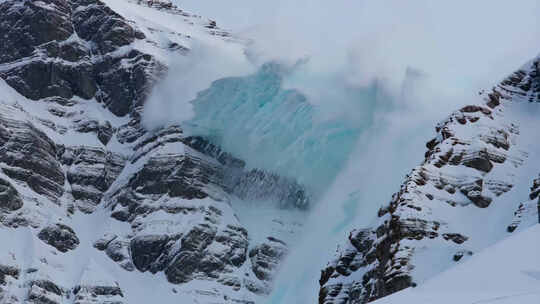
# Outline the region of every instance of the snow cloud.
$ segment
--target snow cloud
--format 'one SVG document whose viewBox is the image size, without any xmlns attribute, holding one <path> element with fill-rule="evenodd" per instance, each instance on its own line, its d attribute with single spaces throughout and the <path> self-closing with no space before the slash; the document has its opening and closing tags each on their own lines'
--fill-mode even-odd
<svg viewBox="0 0 540 304">
<path fill-rule="evenodd" d="M 293 65 L 300 60 L 308 60 L 286 82 L 286 87 L 297 89 L 308 96 L 312 103 L 321 106 L 324 120 L 333 115 L 366 116 L 361 112 L 372 111 L 361 100 L 351 103 L 351 90 L 373 86 L 394 97 L 384 102 L 414 102 L 413 107 L 420 109 L 423 116 L 440 115 L 471 101 L 479 90 L 489 88 L 536 54 L 540 48 L 538 17 L 540 5 L 536 0 L 524 0 L 517 3 L 501 0 L 433 2 L 428 0 L 410 1 L 391 0 L 387 1 L 353 0 L 323 1 L 319 0 L 267 1 L 232 0 L 226 2 L 205 0 L 177 0 L 180 7 L 217 20 L 219 26 L 230 29 L 236 35 L 253 41 L 247 48 L 246 53 L 252 65 L 249 70 L 246 59 L 214 47 L 195 46 L 188 57 L 175 59 L 167 80 L 158 86 L 145 110 L 145 125 L 150 127 L 187 120 L 192 117 L 190 101 L 195 97 L 197 92 L 208 87 L 212 81 L 222 77 L 242 75 L 271 60 Z M 422 95 L 418 93 L 415 100 L 401 98 L 406 77 L 411 70 L 419 71 L 424 75 Z"/>
<path fill-rule="evenodd" d="M 150 130 L 169 125 L 178 124 L 192 118 L 194 114 L 191 102 L 196 96 L 198 92 L 208 88 L 213 81 L 228 76 L 239 76 L 253 71 L 253 67 L 243 56 L 239 56 L 237 49 L 233 48 L 229 49 L 220 45 L 214 45 L 201 41 L 194 40 L 189 52 L 185 55 L 172 55 L 165 78 L 155 86 L 143 110 L 142 121 L 144 127 Z"/>
<path fill-rule="evenodd" d="M 258 53 L 260 62 L 275 59 L 293 62 L 299 58 L 310 57 L 311 69 L 323 73 L 339 70 L 345 73 L 350 84 L 366 85 L 377 79 L 384 79 L 388 85 L 399 88 L 408 66 L 422 71 L 437 81 L 438 86 L 448 91 L 463 90 L 475 90 L 488 87 L 521 65 L 523 61 L 537 54 L 540 47 L 538 16 L 540 12 L 540 4 L 534 0 L 525 0 L 518 3 L 502 0 L 458 1 L 398 1 L 345 0 L 331 1 L 308 0 L 286 1 L 259 1 L 235 0 L 224 2 L 193 0 L 184 0 L 179 5 L 217 19 L 218 24 L 255 40 L 252 51 Z"/>
</svg>

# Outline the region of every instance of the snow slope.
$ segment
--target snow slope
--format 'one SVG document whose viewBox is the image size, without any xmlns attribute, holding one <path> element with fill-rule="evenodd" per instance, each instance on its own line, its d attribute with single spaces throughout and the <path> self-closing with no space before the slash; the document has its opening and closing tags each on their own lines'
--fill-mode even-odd
<svg viewBox="0 0 540 304">
<path fill-rule="evenodd" d="M 438 275 L 415 288 L 409 288 L 397 293 L 374 302 L 376 304 L 459 304 L 535 304 L 540 303 L 540 243 L 538 239 L 540 232 L 540 226 L 538 224 L 509 237 L 477 253 L 467 261 L 448 270 Z"/>
</svg>

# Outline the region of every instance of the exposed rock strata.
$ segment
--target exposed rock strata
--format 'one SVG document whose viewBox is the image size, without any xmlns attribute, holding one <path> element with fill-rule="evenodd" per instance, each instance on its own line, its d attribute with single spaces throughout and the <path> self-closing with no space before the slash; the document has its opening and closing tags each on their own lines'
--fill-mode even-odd
<svg viewBox="0 0 540 304">
<path fill-rule="evenodd" d="M 428 278 L 433 271 L 426 267 L 432 267 L 416 260 L 416 255 L 439 261 L 449 260 L 458 261 L 474 253 L 475 244 L 484 242 L 467 233 L 463 223 L 466 214 L 476 212 L 473 208 L 503 208 L 508 202 L 498 200 L 499 196 L 513 189 L 514 172 L 523 162 L 528 154 L 514 147 L 520 136 L 519 122 L 505 119 L 505 108 L 523 100 L 539 102 L 540 83 L 538 59 L 508 78 L 486 95 L 484 104 L 478 105 L 469 105 L 453 113 L 436 127 L 437 136 L 428 143 L 424 162 L 408 175 L 399 192 L 395 193 L 389 204 L 379 211 L 377 223 L 373 228 L 352 231 L 344 247 L 337 251 L 336 257 L 321 273 L 319 303 L 367 303 L 416 284 Z M 508 231 L 515 230 L 524 214 L 536 209 L 536 202 L 520 205 L 513 223 L 508 227 Z M 537 195 L 535 183 L 531 191 L 531 199 Z M 475 222 L 484 220 L 476 217 Z"/>
</svg>

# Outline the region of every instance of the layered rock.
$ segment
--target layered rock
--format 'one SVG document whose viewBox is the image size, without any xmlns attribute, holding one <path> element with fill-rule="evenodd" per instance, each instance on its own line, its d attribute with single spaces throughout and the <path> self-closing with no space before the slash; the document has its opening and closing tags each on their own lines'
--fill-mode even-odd
<svg viewBox="0 0 540 304">
<path fill-rule="evenodd" d="M 284 258 L 285 250 L 279 248 L 279 252 L 270 256 L 275 265 L 260 266 L 254 255 L 260 249 L 253 249 L 248 259 L 249 240 L 247 231 L 237 219 L 228 201 L 233 192 L 227 185 L 229 180 L 229 171 L 242 172 L 242 162 L 220 152 L 214 146 L 211 150 L 208 143 L 202 144 L 203 140 L 183 136 L 182 130 L 177 127 L 171 127 L 154 134 L 145 135 L 135 142 L 135 151 L 124 172 L 133 172 L 119 177 L 119 182 L 109 190 L 105 198 L 114 219 L 129 224 L 130 233 L 121 235 L 112 230 L 107 232 L 93 245 L 127 270 L 148 271 L 152 273 L 163 272 L 170 283 L 183 284 L 198 280 L 209 280 L 238 292 L 244 290 L 258 294 L 266 294 L 270 291 L 269 282 L 262 283 L 258 280 L 270 281 L 270 277 L 259 278 L 259 269 L 268 268 L 268 272 L 275 270 L 277 264 Z"/>
<path fill-rule="evenodd" d="M 80 243 L 79 239 L 73 229 L 68 226 L 63 224 L 57 223 L 58 224 L 48 226 L 44 228 L 39 232 L 38 237 L 40 239 L 46 243 L 54 247 L 61 252 L 66 252 L 75 249 Z"/>
<path fill-rule="evenodd" d="M 252 264 L 253 273 L 261 280 L 270 282 L 274 277 L 278 269 L 282 259 L 284 258 L 288 251 L 287 245 L 283 241 L 269 236 L 266 241 L 250 250 L 249 254 Z"/>
<path fill-rule="evenodd" d="M 142 127 L 140 111 L 154 83 L 165 75 L 168 55 L 189 53 L 191 39 L 216 39 L 216 43 L 235 43 L 228 33 L 219 29 L 213 21 L 185 12 L 166 1 L 133 1 L 63 0 L 29 1 L 8 0 L 0 3 L 0 33 L 5 41 L 0 47 L 0 183 L 0 238 L 10 240 L 8 252 L 0 252 L 0 303 L 122 303 L 137 302 L 131 279 L 154 274 L 152 280 L 163 280 L 164 297 L 190 299 L 210 303 L 251 303 L 271 290 L 271 280 L 286 252 L 285 246 L 272 236 L 261 242 L 252 239 L 232 208 L 230 200 L 276 200 L 283 208 L 306 209 L 310 198 L 303 186 L 290 179 L 256 169 L 245 170 L 245 163 L 200 137 L 186 136 L 180 127 L 175 126 L 149 131 Z M 188 33 L 176 31 L 154 19 L 129 14 L 140 11 L 186 22 Z M 191 32 L 206 36 L 196 38 Z"/>
<path fill-rule="evenodd" d="M 61 166 L 57 158 L 57 146 L 45 133 L 38 129 L 31 123 L 27 121 L 17 119 L 17 109 L 10 107 L 2 107 L 3 111 L 0 115 L 0 127 L 2 135 L 0 138 L 0 144 L 3 152 L 0 156 L 1 169 L 3 173 L 13 179 L 27 184 L 27 186 L 37 193 L 45 196 L 56 202 L 62 195 L 65 179 Z"/>
<path fill-rule="evenodd" d="M 0 300 L 9 303 L 126 303 L 133 289 L 123 290 L 121 285 L 130 283 L 107 268 L 117 263 L 121 272 L 142 272 L 159 273 L 174 286 L 168 297 L 175 297 L 175 293 L 204 294 L 209 303 L 223 298 L 245 304 L 255 297 L 252 286 L 259 281 L 253 272 L 248 254 L 250 243 L 247 231 L 235 216 L 229 201 L 234 192 L 230 186 L 229 170 L 243 172 L 243 163 L 201 138 L 186 137 L 180 128 L 174 127 L 149 132 L 141 126 L 140 110 L 153 85 L 168 69 L 160 60 L 173 53 L 185 54 L 189 49 L 190 33 L 173 32 L 147 20 L 137 23 L 112 9 L 110 3 L 93 0 L 10 1 L 0 3 L 0 33 L 5 41 L 0 47 L 0 103 L 0 221 L 4 228 L 0 230 L 0 237 L 4 238 L 11 228 L 31 227 L 31 230 L 14 229 L 15 241 L 7 246 L 9 250 L 0 254 Z M 141 6 L 179 19 L 191 26 L 201 28 L 203 34 L 222 39 L 230 35 L 216 27 L 215 23 L 183 11 L 169 3 L 126 1 L 123 6 Z M 207 280 L 206 288 L 196 288 L 186 284 Z"/>
<path fill-rule="evenodd" d="M 266 200 L 279 202 L 280 208 L 293 208 L 305 210 L 309 207 L 310 199 L 308 192 L 303 186 L 299 184 L 293 179 L 280 176 L 276 174 L 271 173 L 261 170 L 253 169 L 234 176 L 229 182 L 232 193 L 245 200 Z"/>
<path fill-rule="evenodd" d="M 107 151 L 102 148 L 82 146 L 66 148 L 62 154 L 61 159 L 62 163 L 68 167 L 66 174 L 67 180 L 70 185 L 72 195 L 79 209 L 84 212 L 92 212 L 100 202 L 103 194 L 118 177 L 124 166 L 125 160 L 122 155 L 112 152 Z"/>
<path fill-rule="evenodd" d="M 153 69 L 158 68 L 159 63 L 151 56 L 127 47 L 138 39 L 144 39 L 145 35 L 100 1 L 75 1 L 50 0 L 41 2 L 29 1 L 6 1 L 0 4 L 1 18 L 0 33 L 8 43 L 3 44 L 0 72 L 0 77 L 24 96 L 34 100 L 50 97 L 60 97 L 68 99 L 77 96 L 86 99 L 95 98 L 117 115 L 126 115 L 136 107 L 141 105 L 147 94 L 153 78 Z M 117 83 L 122 83 L 122 89 L 118 90 Z"/>
<path fill-rule="evenodd" d="M 376 225 L 371 228 L 352 231 L 345 245 L 338 250 L 336 257 L 321 273 L 319 303 L 366 303 L 422 282 L 431 276 L 485 247 L 493 237 L 483 229 L 471 230 L 479 220 L 487 227 L 502 225 L 481 209 L 498 209 L 509 214 L 513 207 L 503 196 L 514 188 L 514 177 L 527 156 L 526 151 L 520 150 L 520 122 L 515 120 L 513 112 L 517 102 L 540 102 L 538 93 L 540 89 L 538 60 L 534 60 L 502 82 L 487 95 L 483 104 L 467 106 L 453 113 L 436 127 L 437 136 L 428 143 L 424 162 L 408 175 L 400 190 L 392 198 L 391 202 L 379 211 Z M 522 210 L 531 209 L 522 205 L 516 214 L 517 218 L 508 230 L 514 230 L 518 225 Z M 536 193 L 533 186 L 531 197 Z"/>
<path fill-rule="evenodd" d="M 6 211 L 14 211 L 21 208 L 23 206 L 23 202 L 18 192 L 8 181 L 4 180 L 0 180 L 0 208 Z"/>
<path fill-rule="evenodd" d="M 126 303 L 123 299 L 124 296 L 121 289 L 118 285 L 107 285 L 103 286 L 89 285 L 91 286 L 83 285 L 79 285 L 74 288 L 73 293 L 75 299 L 74 303 L 77 304 L 103 303 L 120 304 Z"/>
</svg>

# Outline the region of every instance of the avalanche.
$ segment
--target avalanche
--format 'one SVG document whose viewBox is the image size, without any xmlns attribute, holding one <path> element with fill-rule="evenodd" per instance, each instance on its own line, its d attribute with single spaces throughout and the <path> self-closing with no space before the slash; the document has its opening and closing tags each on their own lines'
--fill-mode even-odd
<svg viewBox="0 0 540 304">
<path fill-rule="evenodd" d="M 317 119 L 319 109 L 299 90 L 283 88 L 284 79 L 294 73 L 294 67 L 290 69 L 277 63 L 266 63 L 255 73 L 245 77 L 233 77 L 220 79 L 213 82 L 210 88 L 198 94 L 197 98 L 192 101 L 196 117 L 186 122 L 187 128 L 192 134 L 208 138 L 223 149 L 246 161 L 249 167 L 262 169 L 295 179 L 301 184 L 307 185 L 311 191 L 320 193 L 331 182 L 347 160 L 361 132 L 361 127 L 340 116 L 325 120 Z"/>
<path fill-rule="evenodd" d="M 294 21 L 288 30 L 304 37 L 332 33 L 329 43 L 314 43 L 318 55 L 292 63 L 259 54 L 254 43 L 218 28 L 215 22 L 176 7 L 168 0 L 0 0 L 0 35 L 5 39 L 0 46 L 0 265 L 0 303 L 86 304 L 90 303 L 141 304 L 145 303 L 256 304 L 352 303 L 373 300 L 403 290 L 375 303 L 518 303 L 531 304 L 540 301 L 540 281 L 538 206 L 540 145 L 537 140 L 540 82 L 539 59 L 533 60 L 487 94 L 469 94 L 471 72 L 461 70 L 479 57 L 473 56 L 450 72 L 446 58 L 456 40 L 436 32 L 446 52 L 436 55 L 422 43 L 432 39 L 413 39 L 400 31 L 379 37 L 393 44 L 381 45 L 362 36 L 362 46 L 349 48 L 349 40 L 338 36 L 363 30 L 349 22 L 360 15 L 345 4 L 352 18 L 335 11 L 336 25 L 309 10 L 291 11 Z M 279 45 L 270 37 L 261 37 L 265 51 L 294 53 L 292 45 Z M 432 67 L 408 65 L 409 56 L 438 63 Z M 410 16 L 399 9 L 398 17 L 396 24 L 406 23 Z M 303 54 L 308 43 L 299 37 L 295 40 Z M 313 21 L 296 27 L 299 15 Z M 424 148 L 436 125 L 436 137 Z M 340 8 L 340 4 L 328 3 L 328 8 Z M 503 24 L 510 32 L 516 24 Z M 410 9 L 410 4 L 393 8 Z"/>
</svg>

